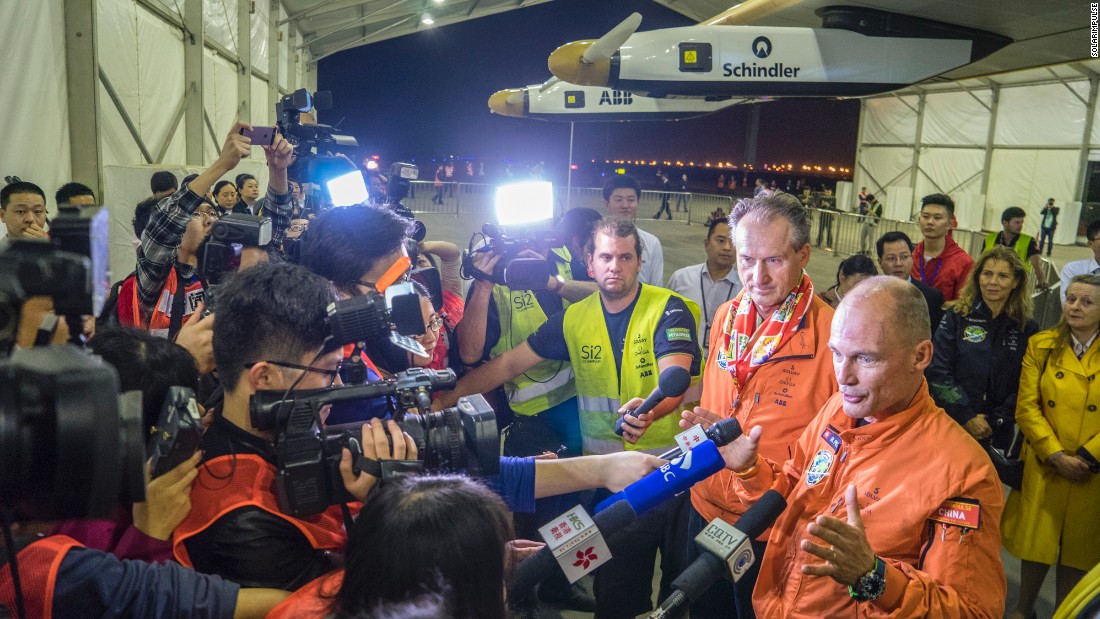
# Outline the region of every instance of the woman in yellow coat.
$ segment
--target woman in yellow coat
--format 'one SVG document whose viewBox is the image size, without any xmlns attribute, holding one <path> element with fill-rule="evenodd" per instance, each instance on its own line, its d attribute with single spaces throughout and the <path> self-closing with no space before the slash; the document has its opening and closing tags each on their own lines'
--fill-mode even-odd
<svg viewBox="0 0 1100 619">
<path fill-rule="evenodd" d="M 1010 495 L 1003 514 L 1002 533 L 1005 549 L 1022 560 L 1020 601 L 1010 617 L 1033 617 L 1035 600 L 1050 565 L 1057 563 L 1056 581 L 1057 601 L 1059 605 L 1086 572 L 1100 561 L 1100 475 L 1100 387 L 1100 343 L 1095 343 L 1100 327 L 1100 275 L 1084 275 L 1073 278 L 1067 288 L 1062 320 L 1055 328 L 1038 333 L 1030 339 L 1022 370 L 1015 417 L 1026 440 L 1021 456 L 1025 464 L 1022 490 Z"/>
</svg>

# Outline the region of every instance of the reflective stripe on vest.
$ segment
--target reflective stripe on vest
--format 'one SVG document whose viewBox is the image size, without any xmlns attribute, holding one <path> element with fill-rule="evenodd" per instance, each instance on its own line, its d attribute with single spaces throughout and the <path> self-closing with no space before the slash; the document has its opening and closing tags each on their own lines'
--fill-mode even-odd
<svg viewBox="0 0 1100 619">
<path fill-rule="evenodd" d="M 1030 273 L 1032 268 L 1027 255 L 1028 248 L 1033 237 L 1020 233 L 1012 249 L 1020 257 L 1026 271 Z M 993 233 L 986 236 L 985 242 L 983 246 L 983 253 L 992 248 L 995 244 L 1000 233 Z"/>
<path fill-rule="evenodd" d="M 168 338 L 171 322 L 171 315 L 172 303 L 178 287 L 178 279 L 176 269 L 172 267 L 149 317 L 148 325 L 143 322 L 137 282 L 134 283 L 131 303 L 134 320 L 138 322 L 137 327 L 146 330 L 153 336 Z M 202 283 L 196 279 L 185 287 L 184 315 L 181 322 L 181 326 L 204 298 Z"/>
<path fill-rule="evenodd" d="M 191 490 L 191 509 L 184 521 L 174 530 L 172 539 L 174 556 L 183 566 L 194 567 L 183 542 L 207 529 L 221 517 L 236 509 L 249 506 L 256 507 L 284 520 L 298 529 L 314 549 L 343 551 L 347 538 L 341 511 L 337 504 L 319 514 L 301 518 L 285 515 L 279 510 L 274 492 L 275 480 L 275 467 L 258 455 L 243 454 L 214 458 L 202 464 Z M 354 515 L 362 505 L 356 503 L 348 505 Z"/>
<path fill-rule="evenodd" d="M 653 423 L 636 445 L 627 443 L 613 432 L 621 404 L 635 397 L 646 397 L 657 387 L 659 372 L 653 349 L 653 339 L 669 298 L 674 296 L 682 300 L 692 313 L 697 329 L 700 318 L 698 306 L 694 302 L 666 289 L 643 284 L 628 326 L 622 361 L 623 375 L 618 374 L 600 297 L 596 294 L 570 306 L 565 313 L 564 332 L 575 372 L 582 434 L 586 454 L 612 453 L 627 450 L 649 450 L 674 445 L 674 436 L 680 432 L 677 415 L 669 414 Z M 693 376 L 692 383 L 697 385 L 699 378 Z"/>
<path fill-rule="evenodd" d="M 60 565 L 68 551 L 74 547 L 84 547 L 79 542 L 67 536 L 55 535 L 34 542 L 18 552 L 17 557 L 21 586 L 27 617 L 51 619 L 52 614 L 52 603 Z M 10 562 L 0 569 L 0 603 L 7 607 L 14 618 L 17 606 Z"/>
<path fill-rule="evenodd" d="M 544 360 L 514 379 L 503 384 L 511 407 L 515 413 L 527 416 L 538 414 L 571 398 L 576 394 L 573 371 L 568 361 Z M 493 296 L 500 328 L 500 337 L 490 351 L 490 357 L 494 358 L 523 343 L 529 335 L 549 319 L 532 291 L 512 290 L 504 286 L 494 285 Z M 571 255 L 565 247 L 550 250 L 562 260 L 556 261 L 558 274 L 567 279 L 572 279 L 570 263 Z M 563 299 L 563 307 L 569 307 L 569 302 Z"/>
</svg>

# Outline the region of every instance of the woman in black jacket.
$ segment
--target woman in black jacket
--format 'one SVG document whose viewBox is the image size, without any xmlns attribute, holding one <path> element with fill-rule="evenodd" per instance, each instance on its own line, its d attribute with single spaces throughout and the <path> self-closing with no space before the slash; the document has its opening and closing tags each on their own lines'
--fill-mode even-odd
<svg viewBox="0 0 1100 619">
<path fill-rule="evenodd" d="M 1018 255 L 1010 249 L 998 246 L 984 253 L 975 265 L 959 298 L 948 305 L 934 338 L 934 358 L 927 372 L 930 390 L 936 402 L 978 441 L 991 440 L 994 447 L 1008 452 L 1015 436 L 1015 411 L 1019 378 L 1028 338 L 1039 330 L 1032 318 L 1032 303 L 1027 284 L 1027 274 Z"/>
</svg>

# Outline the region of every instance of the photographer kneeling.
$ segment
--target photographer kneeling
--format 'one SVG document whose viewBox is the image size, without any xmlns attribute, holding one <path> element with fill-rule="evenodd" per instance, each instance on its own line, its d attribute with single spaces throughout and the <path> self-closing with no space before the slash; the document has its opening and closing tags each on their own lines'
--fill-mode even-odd
<svg viewBox="0 0 1100 619">
<path fill-rule="evenodd" d="M 340 347 L 327 348 L 326 306 L 334 300 L 329 283 L 298 265 L 262 264 L 230 276 L 219 298 L 219 317 L 214 327 L 213 351 L 225 391 L 224 408 L 215 411 L 213 422 L 203 438 L 203 463 L 191 494 L 192 511 L 173 534 L 174 552 L 177 560 L 202 572 L 217 574 L 242 585 L 294 589 L 335 568 L 347 538 L 341 506 L 333 506 L 315 517 L 295 518 L 280 512 L 274 492 L 276 470 L 272 432 L 255 429 L 249 417 L 250 398 L 258 390 L 287 391 L 323 388 L 339 383 L 339 369 L 343 356 Z M 346 451 L 341 466 L 347 491 L 361 501 L 376 481 L 369 475 L 351 476 L 351 456 Z M 392 423 L 387 424 L 394 439 L 394 459 L 416 458 L 412 440 Z M 376 442 L 369 425 L 363 427 L 364 455 L 371 457 L 366 444 Z"/>
</svg>

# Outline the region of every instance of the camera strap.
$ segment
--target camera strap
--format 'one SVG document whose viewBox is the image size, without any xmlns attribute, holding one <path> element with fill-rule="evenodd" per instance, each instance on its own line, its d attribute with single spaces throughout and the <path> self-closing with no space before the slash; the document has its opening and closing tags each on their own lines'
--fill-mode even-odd
<svg viewBox="0 0 1100 619">
<path fill-rule="evenodd" d="M 171 313 L 168 334 L 168 340 L 174 342 L 182 326 L 184 309 L 184 304 L 187 294 L 186 285 L 186 281 L 176 268 L 172 268 L 176 278 L 176 289 L 173 295 Z"/>
<path fill-rule="evenodd" d="M 383 483 L 409 475 L 423 473 L 423 462 L 419 460 L 377 460 L 360 456 L 355 462 L 355 468 L 364 473 L 379 479 Z"/>
</svg>

